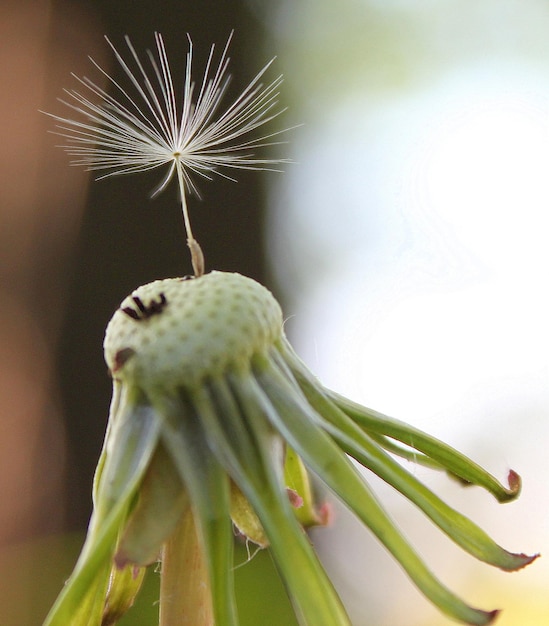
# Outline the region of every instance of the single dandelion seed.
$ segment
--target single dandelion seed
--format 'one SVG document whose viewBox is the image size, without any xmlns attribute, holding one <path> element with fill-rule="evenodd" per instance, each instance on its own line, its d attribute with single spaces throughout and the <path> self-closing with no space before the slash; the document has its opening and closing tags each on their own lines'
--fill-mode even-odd
<svg viewBox="0 0 549 626">
<path fill-rule="evenodd" d="M 142 62 L 129 38 L 125 38 L 130 57 L 126 61 L 110 40 L 106 38 L 132 88 L 127 89 L 90 58 L 114 90 L 114 96 L 86 77 L 76 77 L 84 90 L 64 90 L 68 98 L 59 100 L 78 114 L 81 119 L 73 119 L 47 113 L 58 122 L 56 133 L 67 140 L 62 147 L 73 157 L 72 164 L 83 166 L 89 170 L 103 172 L 98 178 L 142 172 L 165 166 L 168 170 L 152 196 L 164 190 L 173 178 L 177 180 L 181 201 L 184 223 L 195 276 L 204 274 L 204 258 L 200 247 L 193 234 L 187 204 L 188 194 L 200 195 L 196 181 L 197 176 L 211 180 L 214 174 L 235 181 L 228 171 L 237 169 L 278 171 L 277 166 L 289 159 L 257 157 L 255 151 L 280 143 L 273 139 L 288 129 L 250 138 L 257 129 L 266 125 L 286 110 L 278 106 L 279 88 L 283 79 L 279 76 L 265 86 L 261 81 L 274 59 L 265 65 L 239 96 L 226 107 L 222 107 L 231 78 L 228 73 L 230 36 L 216 64 L 216 48 L 212 45 L 199 89 L 192 78 L 193 46 L 190 38 L 180 99 L 171 70 L 162 35 L 155 33 L 156 56 L 148 50 L 148 67 Z"/>
</svg>

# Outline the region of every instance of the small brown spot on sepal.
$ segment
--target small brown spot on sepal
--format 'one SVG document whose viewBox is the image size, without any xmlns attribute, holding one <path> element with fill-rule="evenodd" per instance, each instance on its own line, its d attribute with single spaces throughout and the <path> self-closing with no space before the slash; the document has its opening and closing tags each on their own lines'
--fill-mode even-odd
<svg viewBox="0 0 549 626">
<path fill-rule="evenodd" d="M 124 348 L 115 353 L 114 360 L 114 365 L 112 369 L 112 374 L 120 370 L 130 358 L 134 356 L 136 352 L 132 348 Z"/>
</svg>

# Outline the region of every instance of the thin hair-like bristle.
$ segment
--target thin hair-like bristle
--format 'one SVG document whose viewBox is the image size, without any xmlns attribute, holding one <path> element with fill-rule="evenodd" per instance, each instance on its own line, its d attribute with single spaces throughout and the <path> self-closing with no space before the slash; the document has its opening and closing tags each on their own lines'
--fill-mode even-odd
<svg viewBox="0 0 549 626">
<path fill-rule="evenodd" d="M 77 114 L 76 119 L 50 114 L 57 122 L 57 134 L 66 140 L 62 146 L 73 159 L 71 163 L 100 173 L 97 179 L 146 171 L 167 165 L 167 172 L 152 194 L 156 195 L 165 189 L 173 178 L 177 178 L 188 239 L 193 240 L 187 209 L 186 196 L 190 194 L 200 195 L 195 180 L 197 176 L 210 180 L 215 175 L 235 181 L 226 169 L 267 170 L 278 171 L 278 167 L 289 159 L 257 157 L 255 152 L 282 142 L 271 140 L 290 129 L 270 132 L 257 138 L 250 137 L 256 130 L 271 122 L 287 109 L 278 107 L 279 89 L 282 82 L 282 75 L 265 85 L 260 81 L 273 63 L 273 59 L 261 69 L 239 96 L 222 109 L 230 79 L 228 50 L 233 36 L 232 31 L 216 63 L 216 46 L 211 46 L 203 76 L 197 88 L 192 78 L 193 46 L 190 36 L 185 69 L 181 87 L 176 86 L 163 39 L 160 33 L 155 33 L 156 50 L 146 52 L 150 67 L 146 67 L 127 35 L 125 40 L 129 53 L 126 60 L 110 40 L 105 38 L 130 85 L 125 87 L 92 59 L 93 66 L 107 79 L 114 92 L 114 96 L 87 77 L 76 77 L 82 89 L 65 90 L 66 99 L 60 101 Z M 179 87 L 183 92 L 180 100 L 177 96 Z"/>
</svg>

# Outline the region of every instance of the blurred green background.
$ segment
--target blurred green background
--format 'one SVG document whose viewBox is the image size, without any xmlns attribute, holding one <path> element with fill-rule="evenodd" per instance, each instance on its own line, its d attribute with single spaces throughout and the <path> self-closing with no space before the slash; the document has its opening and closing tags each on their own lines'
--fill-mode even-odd
<svg viewBox="0 0 549 626">
<path fill-rule="evenodd" d="M 149 201 L 158 173 L 97 181 L 69 164 L 40 109 L 65 115 L 56 98 L 76 83 L 70 74 L 95 76 L 87 54 L 116 73 L 103 34 L 119 45 L 127 33 L 139 52 L 153 45 L 154 30 L 163 33 L 174 73 L 182 73 L 189 32 L 197 49 L 198 73 L 212 42 L 222 46 L 232 28 L 231 63 L 235 95 L 272 56 L 278 56 L 273 72 L 286 75 L 281 104 L 290 106 L 284 125 L 302 124 L 279 151 L 295 161 L 283 175 L 242 172 L 238 185 L 221 179 L 200 186 L 205 199 L 191 201 L 191 219 L 209 268 L 238 271 L 266 283 L 285 304 L 288 332 L 301 355 L 326 384 L 377 409 L 414 423 L 463 449 L 502 478 L 511 466 L 524 477 L 524 494 L 518 503 L 501 507 L 477 492 L 464 491 L 427 472 L 420 476 L 512 550 L 547 552 L 549 524 L 546 447 L 549 442 L 547 248 L 549 193 L 549 4 L 543 0 L 394 0 L 92 1 L 5 0 L 0 6 L 1 111 L 0 178 L 0 458 L 0 626 L 38 626 L 73 565 L 89 518 L 91 482 L 106 424 L 111 389 L 101 350 L 104 326 L 123 297 L 136 286 L 156 278 L 190 273 L 175 188 Z M 451 623 L 424 602 L 390 559 L 343 510 L 336 509 L 334 526 L 312 534 L 357 626 L 442 626 Z M 482 608 L 502 607 L 501 626 L 549 624 L 549 568 L 542 560 L 518 575 L 505 575 L 465 559 L 382 484 L 374 483 L 381 497 L 442 578 L 454 589 Z M 236 570 L 244 625 L 283 626 L 292 624 L 288 604 L 266 552 Z M 147 578 L 148 592 L 125 622 L 137 626 L 155 624 L 155 572 Z"/>
</svg>

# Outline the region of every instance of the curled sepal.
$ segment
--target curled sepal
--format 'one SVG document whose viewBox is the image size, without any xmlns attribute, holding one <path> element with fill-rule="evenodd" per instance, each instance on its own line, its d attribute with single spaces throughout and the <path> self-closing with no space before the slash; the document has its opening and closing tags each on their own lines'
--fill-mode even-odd
<svg viewBox="0 0 549 626">
<path fill-rule="evenodd" d="M 372 493 L 362 477 L 343 452 L 326 432 L 316 425 L 321 419 L 308 403 L 298 387 L 293 385 L 271 362 L 264 361 L 255 368 L 257 379 L 272 404 L 273 410 L 269 413 L 274 425 L 305 462 L 378 538 L 401 565 L 422 593 L 443 612 L 452 618 L 467 624 L 482 626 L 491 623 L 498 611 L 484 611 L 469 606 L 442 584 L 425 565 L 423 561 L 402 535 Z"/>
<path fill-rule="evenodd" d="M 515 571 L 531 563 L 537 557 L 512 553 L 502 548 L 481 529 L 469 519 L 450 507 L 389 455 L 365 432 L 333 403 L 316 387 L 307 371 L 297 367 L 293 371 L 296 380 L 311 406 L 317 412 L 319 422 L 327 432 L 331 434 L 343 450 L 400 492 L 419 508 L 444 532 L 462 548 L 478 559 L 507 571 Z"/>
<path fill-rule="evenodd" d="M 507 502 L 516 499 L 520 493 L 521 483 L 519 475 L 511 470 L 508 475 L 508 487 L 506 487 L 487 471 L 467 457 L 450 446 L 420 430 L 405 423 L 362 406 L 330 391 L 328 394 L 337 406 L 366 431 L 388 436 L 417 450 L 436 461 L 449 473 L 454 475 L 466 483 L 483 487 L 489 492 L 500 502 Z"/>
<path fill-rule="evenodd" d="M 141 587 L 146 571 L 146 569 L 131 565 L 123 568 L 113 567 L 111 571 L 107 593 L 101 622 L 101 626 L 114 626 L 125 614 L 132 606 Z"/>
</svg>

